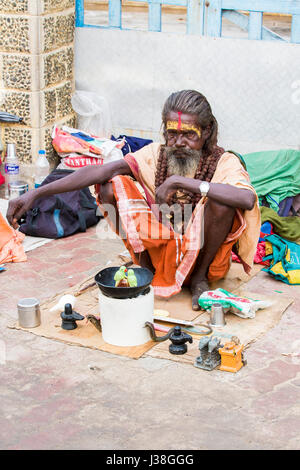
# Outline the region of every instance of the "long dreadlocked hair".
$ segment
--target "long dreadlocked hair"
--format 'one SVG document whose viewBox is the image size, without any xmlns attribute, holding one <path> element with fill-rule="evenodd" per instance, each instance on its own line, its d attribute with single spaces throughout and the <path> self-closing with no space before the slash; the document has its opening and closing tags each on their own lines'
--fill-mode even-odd
<svg viewBox="0 0 300 470">
<path fill-rule="evenodd" d="M 194 90 L 185 90 L 172 93 L 165 103 L 162 113 L 163 133 L 165 140 L 167 141 L 166 125 L 168 114 L 172 111 L 195 115 L 197 118 L 197 122 L 202 130 L 209 128 L 211 133 L 206 140 L 202 149 L 202 154 L 194 178 L 200 180 L 210 182 L 215 172 L 217 165 L 219 159 L 224 152 L 223 148 L 217 146 L 217 142 L 218 124 L 212 112 L 210 105 L 204 95 Z M 166 145 L 161 145 L 157 166 L 155 181 L 155 187 L 158 188 L 165 180 L 168 176 L 168 164 L 165 149 Z M 201 194 L 194 194 L 186 192 L 188 203 L 192 203 L 193 209 L 201 198 Z M 178 202 L 175 195 L 170 202 L 172 204 Z"/>
</svg>

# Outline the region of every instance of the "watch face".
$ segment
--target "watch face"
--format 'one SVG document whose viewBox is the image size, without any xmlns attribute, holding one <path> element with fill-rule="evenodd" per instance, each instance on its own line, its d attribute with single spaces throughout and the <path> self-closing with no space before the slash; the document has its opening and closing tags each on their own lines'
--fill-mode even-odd
<svg viewBox="0 0 300 470">
<path fill-rule="evenodd" d="M 199 187 L 200 191 L 202 195 L 206 196 L 207 192 L 208 193 L 210 186 L 208 182 L 202 182 Z"/>
</svg>

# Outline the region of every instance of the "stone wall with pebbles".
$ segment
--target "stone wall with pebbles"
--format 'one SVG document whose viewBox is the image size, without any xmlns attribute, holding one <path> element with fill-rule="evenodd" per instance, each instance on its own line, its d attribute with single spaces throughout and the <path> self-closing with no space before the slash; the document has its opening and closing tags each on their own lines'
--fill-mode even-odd
<svg viewBox="0 0 300 470">
<path fill-rule="evenodd" d="M 28 55 L 20 56 L 22 55 L 4 54 L 2 56 L 2 75 L 1 73 L 4 88 L 9 89 L 15 89 L 27 91 L 31 90 L 32 79 L 31 75 L 32 65 L 32 58 Z"/>
<path fill-rule="evenodd" d="M 29 4 L 28 0 L 0 0 L 0 11 L 5 12 L 21 13 L 25 13 L 28 12 Z"/>
<path fill-rule="evenodd" d="M 31 25 L 30 18 L 26 17 L 9 15 L 4 15 L 0 13 L 0 51 L 10 52 L 25 53 L 30 53 L 30 35 Z"/>
<path fill-rule="evenodd" d="M 54 124 L 76 126 L 76 119 L 71 104 L 71 97 L 74 90 L 74 50 L 75 0 L 0 0 L 0 109 L 22 117 L 25 123 L 21 125 L 0 123 L 0 136 L 4 146 L 9 142 L 16 142 L 19 157 L 25 166 L 33 163 L 40 148 L 45 148 L 48 159 L 54 167 L 57 162 L 57 157 L 51 143 L 51 135 Z"/>
<path fill-rule="evenodd" d="M 59 13 L 48 15 L 42 18 L 42 27 L 43 33 L 42 38 L 43 48 L 45 52 L 51 51 L 67 45 L 72 43 L 74 35 L 74 27 L 75 17 L 74 13 L 66 12 L 59 12 Z"/>
</svg>

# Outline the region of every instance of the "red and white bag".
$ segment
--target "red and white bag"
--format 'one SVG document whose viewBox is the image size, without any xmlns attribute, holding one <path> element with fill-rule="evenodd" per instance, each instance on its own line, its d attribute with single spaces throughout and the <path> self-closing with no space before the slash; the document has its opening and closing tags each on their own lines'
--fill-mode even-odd
<svg viewBox="0 0 300 470">
<path fill-rule="evenodd" d="M 56 126 L 55 126 L 52 133 L 52 143 L 54 148 L 61 159 L 61 163 L 56 167 L 59 169 L 71 169 L 75 170 L 86 166 L 95 165 L 100 165 L 123 158 L 123 154 L 121 150 L 125 142 L 121 141 L 113 141 L 109 139 L 93 136 L 79 130 L 63 126 L 61 130 Z M 90 139 L 86 140 L 77 135 L 79 134 L 83 137 L 86 136 Z"/>
</svg>

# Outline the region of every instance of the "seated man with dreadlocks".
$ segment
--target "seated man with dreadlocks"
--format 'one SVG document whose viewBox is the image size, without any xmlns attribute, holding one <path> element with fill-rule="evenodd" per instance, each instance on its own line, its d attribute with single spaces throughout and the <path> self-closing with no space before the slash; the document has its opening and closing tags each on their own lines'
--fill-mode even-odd
<svg viewBox="0 0 300 470">
<path fill-rule="evenodd" d="M 168 297 L 181 291 L 182 285 L 189 285 L 192 296 L 192 308 L 199 310 L 198 299 L 200 294 L 209 288 L 208 282 L 224 278 L 230 267 L 232 249 L 238 255 L 246 272 L 250 272 L 260 232 L 260 214 L 256 195 L 243 164 L 242 157 L 217 146 L 217 122 L 205 97 L 198 92 L 190 90 L 174 93 L 167 99 L 162 112 L 165 145 L 153 143 L 132 154 L 126 155 L 124 159 L 96 167 L 85 167 L 62 179 L 36 189 L 10 202 L 7 216 L 10 223 L 16 227 L 18 220 L 37 198 L 78 189 L 95 184 L 100 206 L 106 215 L 108 204 L 115 208 L 119 219 L 110 218 L 111 227 L 121 236 L 135 263 L 151 269 L 154 273 L 153 286 L 156 295 Z"/>
</svg>

